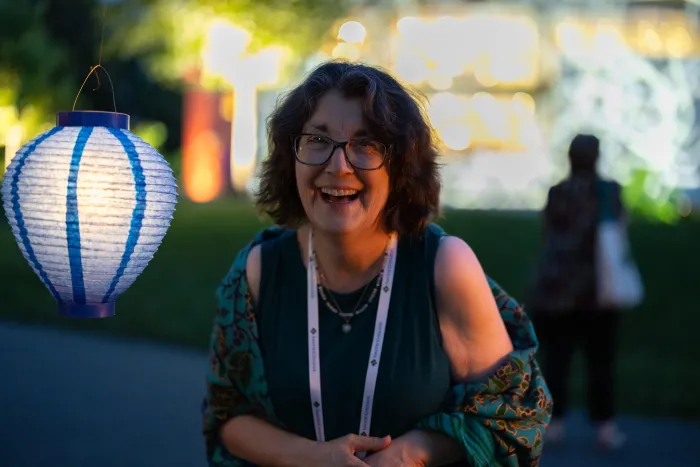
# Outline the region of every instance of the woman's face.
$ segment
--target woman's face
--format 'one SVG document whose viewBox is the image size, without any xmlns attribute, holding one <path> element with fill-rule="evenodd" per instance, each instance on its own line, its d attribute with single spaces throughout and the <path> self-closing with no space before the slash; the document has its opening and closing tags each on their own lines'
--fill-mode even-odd
<svg viewBox="0 0 700 467">
<path fill-rule="evenodd" d="M 344 151 L 337 147 L 325 165 L 311 167 L 296 161 L 296 178 L 299 195 L 308 218 L 314 228 L 336 234 L 343 234 L 375 228 L 382 225 L 382 215 L 389 193 L 389 176 L 385 164 L 377 170 L 362 170 L 353 168 L 348 162 Z M 362 110 L 363 104 L 360 98 L 344 98 L 340 92 L 332 90 L 321 97 L 312 116 L 304 125 L 302 133 L 326 136 L 336 141 L 345 141 L 360 137 L 372 137 L 366 124 Z"/>
</svg>

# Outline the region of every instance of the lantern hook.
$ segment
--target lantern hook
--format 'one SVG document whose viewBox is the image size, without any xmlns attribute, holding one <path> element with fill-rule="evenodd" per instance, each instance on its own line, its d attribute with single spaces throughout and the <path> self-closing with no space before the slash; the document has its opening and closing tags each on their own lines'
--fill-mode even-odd
<svg viewBox="0 0 700 467">
<path fill-rule="evenodd" d="M 107 76 L 110 83 L 112 94 L 112 99 L 114 108 L 114 112 L 117 112 L 116 101 L 113 83 L 109 74 L 103 66 L 98 64 L 91 67 L 90 71 L 83 82 L 74 101 L 73 108 L 72 110 L 74 111 L 79 97 L 87 81 L 92 74 L 95 73 L 98 68 L 102 70 Z M 99 77 L 96 73 L 95 76 L 98 77 L 98 84 L 99 82 Z M 99 89 L 99 83 L 98 86 Z"/>
</svg>

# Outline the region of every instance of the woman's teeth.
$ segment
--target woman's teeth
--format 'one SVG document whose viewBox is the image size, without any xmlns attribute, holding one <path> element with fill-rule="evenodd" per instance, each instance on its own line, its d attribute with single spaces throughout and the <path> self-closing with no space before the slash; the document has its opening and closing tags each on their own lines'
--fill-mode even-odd
<svg viewBox="0 0 700 467">
<path fill-rule="evenodd" d="M 345 189 L 321 188 L 320 191 L 322 199 L 327 202 L 332 203 L 347 203 L 355 200 L 359 195 L 359 190 Z"/>
<path fill-rule="evenodd" d="M 345 196 L 351 196 L 355 195 L 359 191 L 355 190 L 343 189 L 321 188 L 321 192 L 325 194 L 338 197 Z"/>
</svg>

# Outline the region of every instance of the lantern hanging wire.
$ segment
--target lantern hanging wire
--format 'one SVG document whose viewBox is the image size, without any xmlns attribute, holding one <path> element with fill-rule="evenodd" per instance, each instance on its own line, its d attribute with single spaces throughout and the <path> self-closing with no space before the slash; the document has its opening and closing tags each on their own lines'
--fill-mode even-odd
<svg viewBox="0 0 700 467">
<path fill-rule="evenodd" d="M 101 87 L 100 79 L 97 70 L 100 69 L 105 73 L 109 81 L 112 95 L 112 100 L 115 114 L 117 113 L 117 109 L 114 85 L 110 75 L 101 63 L 104 39 L 105 21 L 107 3 L 103 3 L 102 19 L 101 24 L 101 34 L 98 59 L 98 63 L 91 67 L 78 92 L 75 98 L 72 109 L 74 111 L 81 93 L 91 75 L 94 73 L 97 80 L 97 87 L 92 90 L 95 91 Z"/>
</svg>

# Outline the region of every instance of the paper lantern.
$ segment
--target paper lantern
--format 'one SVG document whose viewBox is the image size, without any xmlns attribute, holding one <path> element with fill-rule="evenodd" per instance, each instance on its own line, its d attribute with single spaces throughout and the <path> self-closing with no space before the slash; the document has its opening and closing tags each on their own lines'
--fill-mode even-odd
<svg viewBox="0 0 700 467">
<path fill-rule="evenodd" d="M 177 203 L 177 185 L 170 166 L 154 148 L 129 131 L 129 115 L 110 112 L 74 111 L 57 113 L 57 126 L 30 141 L 17 152 L 5 174 L 1 190 L 4 209 L 17 242 L 25 258 L 59 304 L 59 313 L 65 316 L 92 318 L 112 316 L 115 311 L 114 302 L 138 277 L 152 258 L 168 230 Z"/>
</svg>

